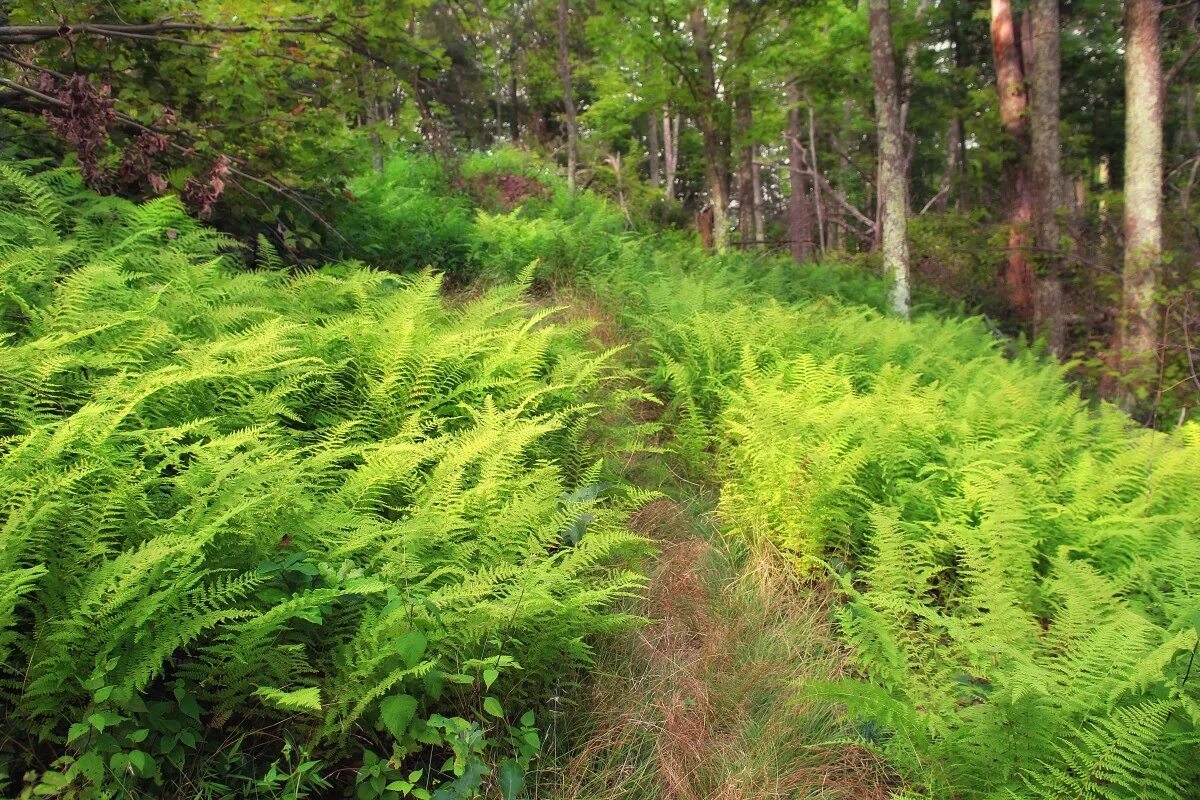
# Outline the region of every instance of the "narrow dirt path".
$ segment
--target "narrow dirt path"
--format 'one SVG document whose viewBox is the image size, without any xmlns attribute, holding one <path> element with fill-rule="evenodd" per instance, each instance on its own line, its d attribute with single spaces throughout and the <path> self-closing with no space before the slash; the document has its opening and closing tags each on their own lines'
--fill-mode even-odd
<svg viewBox="0 0 1200 800">
<path fill-rule="evenodd" d="M 840 677 L 847 665 L 833 628 L 831 591 L 819 584 L 801 585 L 774 554 L 752 551 L 740 538 L 723 535 L 718 517 L 719 487 L 692 482 L 672 470 L 669 427 L 655 436 L 662 452 L 633 454 L 624 466 L 627 480 L 665 496 L 645 506 L 629 521 L 632 528 L 658 545 L 658 555 L 649 565 L 646 594 L 628 609 L 650 621 L 643 627 L 599 644 L 597 663 L 583 689 L 573 693 L 550 739 L 548 757 L 534 796 L 554 800 L 763 800 L 771 798 L 885 799 L 897 786 L 881 761 L 858 744 L 845 720 L 827 704 L 801 701 L 805 686 Z M 542 298 L 544 304 L 567 307 L 565 317 L 594 323 L 591 334 L 605 348 L 623 343 L 620 327 L 597 298 L 569 290 Z M 653 422 L 662 409 L 651 405 L 627 411 L 637 423 Z M 627 355 L 637 360 L 636 343 Z"/>
<path fill-rule="evenodd" d="M 851 731 L 830 707 L 799 702 L 805 684 L 835 678 L 845 666 L 831 627 L 829 595 L 818 587 L 800 587 L 765 556 L 753 554 L 720 534 L 714 510 L 716 498 L 711 491 L 684 486 L 679 497 L 652 502 L 631 521 L 634 528 L 660 545 L 644 601 L 635 609 L 652 623 L 602 648 L 594 684 L 571 711 L 572 728 L 563 736 L 575 746 L 560 756 L 549 797 L 594 800 L 633 798 L 684 800 L 737 800 L 743 798 L 886 798 L 893 785 L 882 764 L 866 750 L 847 741 Z"/>
</svg>

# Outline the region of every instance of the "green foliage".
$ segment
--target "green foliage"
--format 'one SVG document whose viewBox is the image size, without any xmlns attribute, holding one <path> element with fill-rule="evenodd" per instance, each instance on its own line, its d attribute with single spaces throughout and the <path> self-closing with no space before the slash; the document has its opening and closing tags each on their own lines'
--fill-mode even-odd
<svg viewBox="0 0 1200 800">
<path fill-rule="evenodd" d="M 886 753 L 907 780 L 937 797 L 1187 797 L 1200 782 L 1200 680 L 1191 667 L 1200 631 L 1200 428 L 1190 423 L 1170 434 L 1138 428 L 1113 408 L 1090 408 L 1062 379 L 1063 370 L 1020 348 L 1009 356 L 978 321 L 920 317 L 911 324 L 838 301 L 804 299 L 805 270 L 792 268 L 797 288 L 781 292 L 801 302 L 781 304 L 739 275 L 737 256 L 682 269 L 666 262 L 657 272 L 615 270 L 597 279 L 652 354 L 647 377 L 672 403 L 676 449 L 724 478 L 720 512 L 737 535 L 780 549 L 803 571 L 829 572 L 846 596 L 837 621 L 858 665 L 858 677 L 807 691 L 808 696 L 844 703 L 859 722 L 861 742 Z"/>
<path fill-rule="evenodd" d="M 481 278 L 491 281 L 515 281 L 531 263 L 538 262 L 534 275 L 539 282 L 566 281 L 582 267 L 616 257 L 625 251 L 626 220 L 604 200 L 590 193 L 570 196 L 563 181 L 529 154 L 504 147 L 490 154 L 473 154 L 464 160 L 453 191 L 445 171 L 430 158 L 399 154 L 388 161 L 383 172 L 367 174 L 353 181 L 354 202 L 344 209 L 337 223 L 355 244 L 350 254 L 395 271 L 411 271 L 434 265 L 458 281 Z M 517 177 L 538 192 L 490 208 L 486 197 L 473 204 L 464 187 L 475 185 L 494 190 L 493 182 Z"/>
<path fill-rule="evenodd" d="M 265 231 L 292 256 L 316 252 L 331 232 L 317 219 L 336 205 L 346 180 L 370 155 L 417 138 L 410 109 L 397 109 L 386 124 L 380 117 L 385 91 L 443 63 L 436 42 L 416 42 L 403 22 L 429 3 L 401 1 L 368 6 L 343 0 L 281 0 L 267 4 L 242 0 L 138 0 L 62 6 L 51 0 L 11 0 L 0 10 L 0 25 L 70 27 L 72 36 L 32 37 L 11 50 L 13 60 L 0 64 L 0 77 L 31 90 L 39 87 L 39 75 L 16 64 L 34 62 L 45 72 L 80 76 L 112 98 L 115 112 L 166 133 L 170 145 L 156 146 L 140 157 L 139 132 L 84 108 L 71 112 L 81 126 L 98 125 L 99 140 L 82 149 L 106 177 L 95 185 L 103 190 L 148 195 L 179 192 L 189 178 L 202 178 L 218 156 L 230 157 L 241 174 L 228 176 L 215 217 L 222 227 L 248 236 Z M 8 103 L 0 113 L 1 139 L 14 142 L 23 156 L 57 156 L 78 148 L 71 138 L 52 135 L 37 104 L 15 114 Z M 107 35 L 100 28 L 149 25 L 149 29 Z M 146 168 L 161 181 L 147 180 Z M 160 23 L 176 27 L 154 31 Z M 267 184 L 289 188 L 274 192 Z"/>
<path fill-rule="evenodd" d="M 0 719 L 0 780 L 38 796 L 305 797 L 348 789 L 357 769 L 359 797 L 468 797 L 497 784 L 509 794 L 540 745 L 533 717 L 519 712 L 544 700 L 568 671 L 591 660 L 589 638 L 632 623 L 609 607 L 640 584 L 627 559 L 642 547 L 622 522 L 640 494 L 607 481 L 586 432 L 606 402 L 598 390 L 616 376 L 611 356 L 588 347 L 580 329 L 549 323 L 550 309 L 530 316 L 520 298 L 529 277 L 452 308 L 439 300 L 440 277 L 426 272 L 403 278 L 349 264 L 295 274 L 238 268 L 232 240 L 191 222 L 171 197 L 139 206 L 82 192 L 71 170 L 34 174 L 19 166 L 0 167 L 0 481 Z"/>
<path fill-rule="evenodd" d="M 911 325 L 883 315 L 884 285 L 870 271 L 734 253 L 711 258 L 683 234 L 638 235 L 612 204 L 585 191 L 574 196 L 527 155 L 503 151 L 469 159 L 463 179 L 517 174 L 548 187 L 505 210 L 481 209 L 443 188 L 433 163 L 401 159 L 359 185 L 356 234 L 413 274 L 401 277 L 346 264 L 289 276 L 263 245 L 254 272 L 235 269 L 232 242 L 187 220 L 171 199 L 140 206 L 81 193 L 71 173 L 0 166 L 0 376 L 0 487 L 4 487 L 0 571 L 0 703 L 22 750 L 0 751 L 0 775 L 28 774 L 25 790 L 48 795 L 173 794 L 298 797 L 338 791 L 366 798 L 518 797 L 542 738 L 528 709 L 556 689 L 568 668 L 589 663 L 588 638 L 631 622 L 609 606 L 639 585 L 623 560 L 640 546 L 620 524 L 639 493 L 611 485 L 585 433 L 601 412 L 634 396 L 607 388 L 612 353 L 588 350 L 579 332 L 523 310 L 518 295 L 530 282 L 583 281 L 615 309 L 646 382 L 664 398 L 673 448 L 686 461 L 725 479 L 719 512 L 736 535 L 783 551 L 801 572 L 828 572 L 845 597 L 836 617 L 858 674 L 805 692 L 847 706 L 858 725 L 856 743 L 886 754 L 914 792 L 954 797 L 1185 797 L 1200 780 L 1200 692 L 1193 662 L 1200 634 L 1200 429 L 1190 422 L 1170 434 L 1134 428 L 1124 414 L 1083 402 L 1054 367 L 1019 344 L 1006 347 L 977 321 L 919 316 Z M 444 306 L 426 252 L 464 277 L 519 278 L 459 307 Z"/>
<path fill-rule="evenodd" d="M 456 276 L 467 269 L 471 230 L 471 211 L 466 197 L 448 191 L 446 174 L 433 159 L 428 157 L 407 156 L 389 159 L 382 171 L 365 173 L 350 183 L 352 199 L 339 218 L 338 228 L 351 244 L 350 254 L 381 268 L 405 272 L 431 267 Z M 513 277 L 529 262 L 531 257 L 510 273 Z"/>
</svg>

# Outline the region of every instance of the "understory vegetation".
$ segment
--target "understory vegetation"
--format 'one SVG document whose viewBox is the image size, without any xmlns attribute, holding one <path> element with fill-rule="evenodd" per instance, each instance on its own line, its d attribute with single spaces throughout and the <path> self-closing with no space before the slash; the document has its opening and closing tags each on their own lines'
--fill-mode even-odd
<svg viewBox="0 0 1200 800">
<path fill-rule="evenodd" d="M 680 452 L 714 467 L 725 480 L 719 510 L 732 533 L 779 550 L 799 573 L 836 576 L 843 596 L 837 623 L 858 667 L 856 678 L 802 688 L 803 695 L 846 705 L 859 724 L 858 737 L 886 754 L 915 792 L 940 797 L 1188 797 L 1199 784 L 1200 694 L 1191 671 L 1200 627 L 1200 496 L 1200 429 L 1189 424 L 1170 435 L 1134 427 L 1114 409 L 1092 409 L 1061 379 L 1061 370 L 1024 351 L 1005 356 L 998 342 L 975 320 L 945 321 L 927 317 L 906 323 L 831 299 L 789 306 L 746 292 L 714 291 L 703 278 L 668 274 L 621 278 L 619 296 L 630 326 L 645 336 L 654 355 L 653 384 L 671 398 Z"/>
<path fill-rule="evenodd" d="M 594 645 L 636 625 L 645 540 L 626 519 L 666 485 L 633 480 L 633 456 L 721 486 L 715 512 L 738 557 L 769 561 L 769 580 L 838 601 L 817 606 L 848 666 L 772 676 L 769 699 L 738 683 L 757 725 L 801 702 L 844 713 L 852 724 L 826 724 L 798 764 L 837 745 L 883 759 L 893 797 L 1188 798 L 1200 783 L 1200 667 L 1192 669 L 1200 632 L 1200 430 L 1192 421 L 1169 433 L 1136 427 L 1124 413 L 1082 398 L 1056 363 L 921 294 L 912 323 L 887 316 L 884 281 L 860 267 L 804 265 L 736 252 L 707 256 L 683 233 L 631 229 L 623 211 L 588 192 L 573 192 L 537 161 L 504 151 L 468 159 L 455 177 L 425 158 L 401 157 L 356 182 L 338 224 L 355 255 L 393 271 L 347 262 L 304 271 L 285 270 L 265 241 L 251 254 L 187 218 L 172 198 L 138 205 L 85 192 L 68 172 L 5 164 L 0 172 L 0 376 L 0 669 L 0 787 L 41 796 L 519 797 L 547 733 L 545 709 L 592 664 Z M 637 735 L 585 763 L 600 772 L 562 778 L 555 790 L 569 797 L 662 797 L 664 783 L 623 771 Z M 556 322 L 554 297 L 591 296 L 630 347 L 622 352 L 588 339 L 589 322 Z M 760 796 L 829 796 L 778 781 L 772 754 L 762 754 Z M 762 622 L 786 639 L 796 620 Z"/>
<path fill-rule="evenodd" d="M 597 391 L 617 377 L 609 353 L 588 348 L 580 330 L 526 311 L 520 280 L 455 306 L 440 299 L 440 278 L 427 272 L 401 277 L 347 264 L 288 275 L 262 246 L 257 270 L 238 267 L 230 240 L 189 220 L 173 198 L 138 205 L 81 191 L 73 171 L 29 172 L 3 164 L 0 217 L 3 323 L 0 480 L 4 500 L 0 544 L 0 786 L 41 796 L 302 797 L 332 791 L 368 798 L 475 796 L 485 780 L 515 798 L 540 744 L 534 708 L 590 658 L 589 638 L 631 623 L 609 606 L 640 585 L 628 559 L 643 548 L 621 522 L 640 494 L 609 479 L 587 428 L 622 393 Z"/>
</svg>

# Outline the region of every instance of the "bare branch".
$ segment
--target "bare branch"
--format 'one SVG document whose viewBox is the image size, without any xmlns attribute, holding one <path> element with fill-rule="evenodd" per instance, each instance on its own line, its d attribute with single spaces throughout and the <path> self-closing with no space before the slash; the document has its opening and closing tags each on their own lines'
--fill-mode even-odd
<svg viewBox="0 0 1200 800">
<path fill-rule="evenodd" d="M 1173 81 L 1177 79 L 1180 74 L 1190 61 L 1200 49 L 1200 37 L 1198 37 L 1189 48 L 1170 69 L 1163 79 L 1163 84 L 1164 90 L 1170 86 Z"/>
<path fill-rule="evenodd" d="M 297 190 L 277 181 L 260 178 L 230 165 L 230 172 L 279 194 L 300 208 L 344 243 L 349 244 L 336 228 L 318 212 L 312 208 Z M 0 78 L 0 85 L 9 88 L 15 93 L 33 98 L 43 103 L 64 109 L 68 104 L 63 101 L 23 85 L 4 78 Z M 116 112 L 117 119 L 125 127 L 144 132 L 176 134 L 178 133 L 152 128 L 121 112 Z M 169 147 L 187 157 L 195 156 L 194 149 L 170 140 Z"/>
</svg>

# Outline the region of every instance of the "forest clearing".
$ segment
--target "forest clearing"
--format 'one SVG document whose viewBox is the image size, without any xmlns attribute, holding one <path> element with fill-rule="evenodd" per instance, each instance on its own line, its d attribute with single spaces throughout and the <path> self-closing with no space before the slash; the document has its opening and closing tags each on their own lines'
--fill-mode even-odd
<svg viewBox="0 0 1200 800">
<path fill-rule="evenodd" d="M 1200 218 L 1190 201 L 1200 169 L 1200 1 L 892 0 L 217 1 L 0 2 L 0 798 L 735 800 L 742 798 L 1200 798 Z"/>
</svg>

